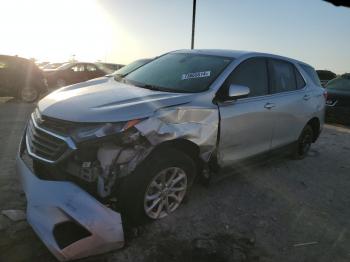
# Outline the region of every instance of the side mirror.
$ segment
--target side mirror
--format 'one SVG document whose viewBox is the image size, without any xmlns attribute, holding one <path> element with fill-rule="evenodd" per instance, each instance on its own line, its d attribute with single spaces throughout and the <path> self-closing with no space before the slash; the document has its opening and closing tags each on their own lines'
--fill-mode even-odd
<svg viewBox="0 0 350 262">
<path fill-rule="evenodd" d="M 233 84 L 232 83 L 229 87 L 228 94 L 229 97 L 235 99 L 242 98 L 248 96 L 250 92 L 250 89 L 246 86 L 239 85 Z"/>
</svg>

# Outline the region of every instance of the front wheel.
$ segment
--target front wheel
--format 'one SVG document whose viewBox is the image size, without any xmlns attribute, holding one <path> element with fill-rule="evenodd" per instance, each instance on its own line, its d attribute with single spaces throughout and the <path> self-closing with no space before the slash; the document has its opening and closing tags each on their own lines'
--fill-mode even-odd
<svg viewBox="0 0 350 262">
<path fill-rule="evenodd" d="M 140 165 L 134 173 L 126 177 L 121 189 L 120 200 L 122 208 L 122 212 L 132 224 L 141 224 L 148 221 L 160 219 L 169 215 L 178 209 L 189 190 L 196 172 L 194 161 L 187 155 L 177 150 L 171 149 L 164 149 L 156 152 Z"/>
<path fill-rule="evenodd" d="M 312 127 L 310 125 L 306 125 L 303 130 L 297 142 L 293 156 L 294 159 L 301 159 L 305 158 L 310 149 L 311 145 L 313 141 L 313 137 L 314 135 Z"/>
<path fill-rule="evenodd" d="M 33 87 L 24 87 L 24 88 L 20 90 L 20 95 L 19 93 L 20 98 L 23 102 L 30 103 L 31 103 L 35 101 L 39 98 L 39 93 L 38 89 L 37 89 Z"/>
</svg>

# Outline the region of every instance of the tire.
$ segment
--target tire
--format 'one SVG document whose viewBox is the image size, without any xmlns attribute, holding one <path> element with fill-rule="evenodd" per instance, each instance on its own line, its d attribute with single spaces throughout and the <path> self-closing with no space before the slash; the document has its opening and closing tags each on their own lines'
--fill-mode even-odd
<svg viewBox="0 0 350 262">
<path fill-rule="evenodd" d="M 33 87 L 26 87 L 21 89 L 20 88 L 19 97 L 23 102 L 30 103 L 34 102 L 39 98 L 40 94 L 39 90 L 37 88 Z"/>
<path fill-rule="evenodd" d="M 306 156 L 310 148 L 313 141 L 314 135 L 314 133 L 312 128 L 309 124 L 305 126 L 300 135 L 294 150 L 293 157 L 294 159 L 299 160 L 304 159 Z"/>
<path fill-rule="evenodd" d="M 176 210 L 183 201 L 189 190 L 193 182 L 196 171 L 196 167 L 194 162 L 189 156 L 182 152 L 174 149 L 159 149 L 153 153 L 137 167 L 134 173 L 126 177 L 123 182 L 119 191 L 118 197 L 122 214 L 128 223 L 135 225 L 143 224 L 147 222 L 165 217 Z M 172 177 L 174 183 L 170 182 Z"/>
<path fill-rule="evenodd" d="M 60 88 L 66 86 L 66 81 L 65 80 L 60 78 L 61 79 L 57 79 L 56 83 L 56 87 Z"/>
</svg>

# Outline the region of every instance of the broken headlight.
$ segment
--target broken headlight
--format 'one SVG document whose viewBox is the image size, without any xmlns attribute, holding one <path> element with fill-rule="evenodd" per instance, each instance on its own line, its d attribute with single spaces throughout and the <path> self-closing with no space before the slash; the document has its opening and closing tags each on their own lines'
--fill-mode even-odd
<svg viewBox="0 0 350 262">
<path fill-rule="evenodd" d="M 96 139 L 108 136 L 117 134 L 126 130 L 132 127 L 141 121 L 139 120 L 134 119 L 136 120 L 131 120 L 126 122 L 110 123 L 106 123 L 93 125 L 89 126 L 81 127 L 75 130 L 72 134 L 73 139 L 78 142 L 79 142 Z"/>
</svg>

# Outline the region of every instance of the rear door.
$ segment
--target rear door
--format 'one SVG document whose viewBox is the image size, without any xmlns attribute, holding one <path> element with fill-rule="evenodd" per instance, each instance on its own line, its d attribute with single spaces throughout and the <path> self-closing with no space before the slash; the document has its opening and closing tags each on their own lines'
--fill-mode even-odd
<svg viewBox="0 0 350 262">
<path fill-rule="evenodd" d="M 91 79 L 103 76 L 104 75 L 106 75 L 106 73 L 102 72 L 103 71 L 99 69 L 96 65 L 92 64 L 86 64 L 86 68 L 87 78 L 90 79 Z"/>
<path fill-rule="evenodd" d="M 326 86 L 328 94 L 327 99 L 327 118 L 332 121 L 336 121 L 345 124 L 350 125 L 350 74 L 335 79 L 330 81 Z"/>
<path fill-rule="evenodd" d="M 275 106 L 271 111 L 276 121 L 273 131 L 272 148 L 277 148 L 291 143 L 297 140 L 303 128 L 307 123 L 309 108 L 309 104 L 311 101 L 311 96 L 306 88 L 306 84 L 302 76 L 293 63 L 284 60 L 268 58 L 269 77 L 270 81 L 270 94 L 271 92 L 270 100 Z"/>
<path fill-rule="evenodd" d="M 258 58 L 251 58 L 242 62 L 230 75 L 223 86 L 218 93 L 219 100 L 220 122 L 219 155 L 221 165 L 230 165 L 232 162 L 252 156 L 269 150 L 271 146 L 272 132 L 274 121 L 270 106 L 270 102 L 268 94 L 268 80 L 267 59 L 260 57 Z M 227 91 L 230 84 L 234 84 L 246 86 L 250 88 L 250 93 L 248 97 L 239 99 L 233 101 L 228 99 L 227 95 Z"/>
<path fill-rule="evenodd" d="M 77 83 L 82 82 L 88 80 L 88 76 L 86 71 L 85 66 L 83 63 L 78 63 L 71 67 L 69 71 L 69 79 L 66 80 L 68 81 L 73 84 L 73 83 Z"/>
</svg>

